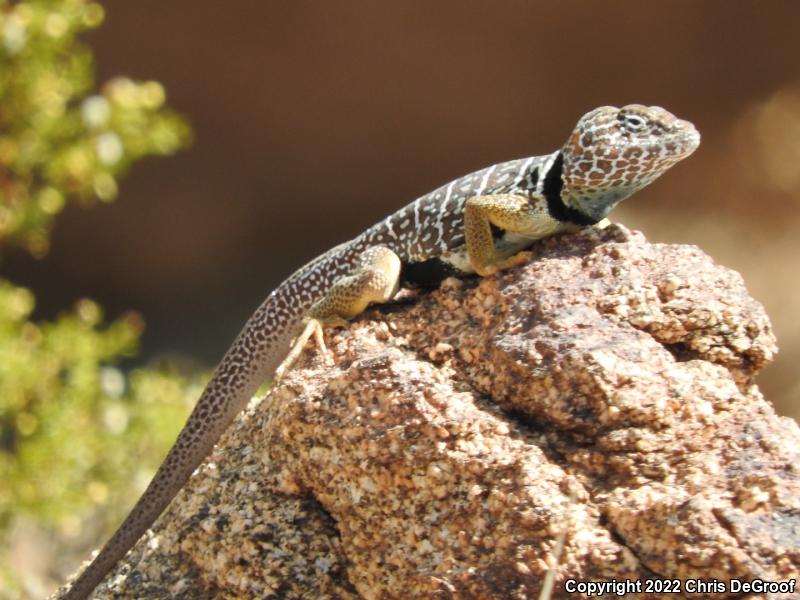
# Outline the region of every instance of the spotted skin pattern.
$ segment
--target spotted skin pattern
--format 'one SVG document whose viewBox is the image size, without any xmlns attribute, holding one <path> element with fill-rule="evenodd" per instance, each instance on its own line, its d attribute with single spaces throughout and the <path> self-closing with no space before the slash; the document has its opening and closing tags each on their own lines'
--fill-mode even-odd
<svg viewBox="0 0 800 600">
<path fill-rule="evenodd" d="M 563 161 L 569 167 L 563 169 L 564 189 L 568 191 L 564 198 L 566 204 L 599 221 L 620 201 L 649 184 L 672 166 L 693 152 L 701 139 L 691 123 L 678 119 L 663 108 L 628 105 L 619 110 L 604 106 L 590 112 L 581 119 L 563 148 Z"/>
<path fill-rule="evenodd" d="M 502 162 L 461 177 L 419 198 L 351 240 L 333 248 L 299 269 L 278 287 L 253 314 L 223 358 L 176 441 L 149 486 L 120 527 L 62 598 L 73 600 L 85 599 L 158 517 L 262 383 L 274 375 L 310 317 L 328 324 L 358 314 L 371 302 L 384 302 L 393 296 L 400 280 L 413 284 L 435 284 L 446 276 L 476 273 L 475 255 L 479 263 L 477 271 L 514 265 L 515 255 L 539 237 L 600 222 L 619 201 L 646 185 L 695 150 L 701 138 L 693 126 L 658 107 L 631 105 L 621 108 L 603 106 L 583 116 L 561 150 L 548 155 Z M 468 203 L 473 214 L 473 227 L 465 227 L 465 214 Z"/>
</svg>

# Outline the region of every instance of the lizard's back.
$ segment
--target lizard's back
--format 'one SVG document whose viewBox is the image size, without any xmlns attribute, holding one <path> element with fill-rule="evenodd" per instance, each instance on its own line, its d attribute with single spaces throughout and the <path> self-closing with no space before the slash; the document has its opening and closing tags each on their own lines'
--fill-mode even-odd
<svg viewBox="0 0 800 600">
<path fill-rule="evenodd" d="M 394 251 L 403 263 L 403 280 L 409 284 L 434 285 L 449 275 L 461 275 L 473 272 L 466 256 L 464 230 L 464 207 L 467 199 L 485 194 L 517 193 L 536 194 L 541 185 L 541 174 L 552 162 L 553 154 L 517 159 L 496 164 L 454 180 L 418 198 L 371 227 L 351 242 L 353 249 L 357 252 L 371 246 L 384 245 Z"/>
</svg>

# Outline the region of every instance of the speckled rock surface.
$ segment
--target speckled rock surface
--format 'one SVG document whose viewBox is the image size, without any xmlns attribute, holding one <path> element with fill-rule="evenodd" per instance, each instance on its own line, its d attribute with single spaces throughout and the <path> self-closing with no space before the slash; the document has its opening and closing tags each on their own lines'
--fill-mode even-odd
<svg viewBox="0 0 800 600">
<path fill-rule="evenodd" d="M 749 297 L 738 274 L 718 266 L 694 247 L 649 244 L 641 235 L 615 226 L 543 241 L 528 265 L 492 278 L 447 281 L 435 292 L 410 294 L 393 305 L 369 311 L 350 326 L 327 336 L 336 364 L 327 366 L 315 352 L 307 352 L 295 370 L 264 401 L 252 403 L 149 535 L 97 592 L 97 598 L 535 598 L 548 567 L 557 567 L 555 597 L 572 597 L 563 590 L 563 580 L 674 578 L 789 580 L 800 571 L 800 432 L 794 421 L 776 416 L 753 380 L 777 349 L 763 308 Z M 559 557 L 553 556 L 557 537 L 564 532 L 565 546 Z"/>
</svg>

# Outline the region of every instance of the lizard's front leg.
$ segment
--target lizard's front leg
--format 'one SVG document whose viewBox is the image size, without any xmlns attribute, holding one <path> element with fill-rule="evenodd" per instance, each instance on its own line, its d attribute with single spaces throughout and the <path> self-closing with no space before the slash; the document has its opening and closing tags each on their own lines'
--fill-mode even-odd
<svg viewBox="0 0 800 600">
<path fill-rule="evenodd" d="M 401 269 L 401 260 L 394 252 L 383 246 L 374 246 L 364 251 L 359 257 L 358 263 L 352 273 L 337 280 L 325 296 L 310 308 L 305 318 L 306 324 L 304 330 L 295 341 L 289 353 L 276 371 L 275 382 L 281 379 L 303 351 L 309 339 L 313 334 L 321 352 L 327 354 L 323 336 L 323 328 L 342 326 L 350 319 L 363 312 L 371 303 L 385 303 L 393 298 L 398 289 Z"/>
<path fill-rule="evenodd" d="M 471 265 L 479 275 L 486 276 L 525 262 L 531 253 L 522 251 L 511 256 L 499 251 L 495 245 L 492 233 L 491 224 L 509 232 L 522 234 L 534 240 L 551 235 L 568 227 L 563 223 L 555 219 L 549 214 L 546 201 L 536 196 L 524 194 L 496 194 L 474 197 L 466 200 L 464 218 L 464 230 L 467 251 Z"/>
</svg>

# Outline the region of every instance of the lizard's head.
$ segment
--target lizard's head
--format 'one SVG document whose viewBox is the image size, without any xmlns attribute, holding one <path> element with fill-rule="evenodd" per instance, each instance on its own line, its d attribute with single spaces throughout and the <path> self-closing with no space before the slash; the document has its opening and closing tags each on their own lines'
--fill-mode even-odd
<svg viewBox="0 0 800 600">
<path fill-rule="evenodd" d="M 650 183 L 676 163 L 690 155 L 700 144 L 700 135 L 690 122 L 679 119 L 661 107 L 649 107 L 632 104 L 620 108 L 607 106 L 595 109 L 582 117 L 563 148 L 562 195 L 564 202 L 586 214 L 601 219 L 621 200 Z"/>
</svg>

